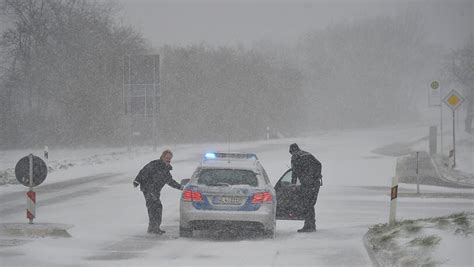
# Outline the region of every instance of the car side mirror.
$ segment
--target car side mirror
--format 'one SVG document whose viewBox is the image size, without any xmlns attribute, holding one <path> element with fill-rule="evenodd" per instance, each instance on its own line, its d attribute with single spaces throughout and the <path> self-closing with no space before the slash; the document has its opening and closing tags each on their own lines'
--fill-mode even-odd
<svg viewBox="0 0 474 267">
<path fill-rule="evenodd" d="M 190 179 L 188 178 L 184 179 L 181 180 L 181 185 L 183 185 L 183 186 L 189 183 L 190 181 Z"/>
</svg>

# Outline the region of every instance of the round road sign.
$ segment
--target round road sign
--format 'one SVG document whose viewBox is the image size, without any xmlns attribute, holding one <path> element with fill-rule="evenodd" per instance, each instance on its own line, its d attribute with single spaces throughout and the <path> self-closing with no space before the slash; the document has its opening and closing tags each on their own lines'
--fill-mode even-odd
<svg viewBox="0 0 474 267">
<path fill-rule="evenodd" d="M 29 187 L 30 185 L 30 156 L 26 156 L 21 158 L 16 165 L 15 170 L 15 175 L 17 180 L 22 184 Z M 47 167 L 44 161 L 40 158 L 36 156 L 32 155 L 33 161 L 33 187 L 41 184 L 45 179 L 47 175 Z"/>
</svg>

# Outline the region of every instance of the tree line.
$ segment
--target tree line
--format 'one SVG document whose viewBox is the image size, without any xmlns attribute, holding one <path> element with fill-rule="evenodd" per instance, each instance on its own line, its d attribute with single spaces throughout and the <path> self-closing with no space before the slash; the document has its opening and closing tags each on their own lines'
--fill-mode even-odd
<svg viewBox="0 0 474 267">
<path fill-rule="evenodd" d="M 152 47 L 134 27 L 122 23 L 116 18 L 117 6 L 110 3 L 81 0 L 60 1 L 52 0 L 0 0 L 1 18 L 8 26 L 0 38 L 0 147 L 5 148 L 26 147 L 34 145 L 53 144 L 65 146 L 102 144 L 113 145 L 123 144 L 130 134 L 123 94 L 124 67 L 126 55 L 160 54 L 160 104 L 157 118 L 159 139 L 163 142 L 214 142 L 264 139 L 268 126 L 271 132 L 287 136 L 295 135 L 304 131 L 354 127 L 364 127 L 410 120 L 416 117 L 416 102 L 423 93 L 426 79 L 432 72 L 434 61 L 438 59 L 437 51 L 424 42 L 422 26 L 416 15 L 410 14 L 395 18 L 381 17 L 361 20 L 350 24 L 338 24 L 302 35 L 296 47 L 284 48 L 261 42 L 249 47 L 237 46 L 216 47 L 205 43 L 195 45 Z M 452 70 L 453 79 L 463 80 L 466 85 L 472 84 L 472 45 L 447 57 L 454 60 L 446 69 Z M 141 121 L 133 131 L 150 133 L 151 119 L 134 116 L 133 120 Z"/>
<path fill-rule="evenodd" d="M 121 106 L 121 92 L 114 88 L 121 88 L 122 76 L 122 58 L 125 53 L 142 53 L 148 49 L 145 41 L 139 33 L 131 27 L 114 22 L 112 18 L 115 6 L 96 2 L 80 1 L 29 0 L 25 1 L 3 0 L 1 4 L 2 15 L 9 23 L 9 28 L 3 32 L 0 44 L 2 51 L 1 103 L 0 134 L 3 147 L 17 147 L 47 144 L 70 145 L 84 143 L 90 140 L 99 141 L 105 136 L 114 136 L 116 123 L 121 118 L 116 106 Z"/>
</svg>

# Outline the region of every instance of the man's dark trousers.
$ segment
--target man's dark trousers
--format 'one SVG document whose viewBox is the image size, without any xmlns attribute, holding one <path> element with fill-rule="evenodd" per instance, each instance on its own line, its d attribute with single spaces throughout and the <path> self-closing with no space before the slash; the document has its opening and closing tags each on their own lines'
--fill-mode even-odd
<svg viewBox="0 0 474 267">
<path fill-rule="evenodd" d="M 305 220 L 304 227 L 302 228 L 307 229 L 316 229 L 315 218 L 315 210 L 314 206 L 315 206 L 317 200 L 320 187 L 319 185 L 317 186 L 303 186 L 301 187 L 301 191 L 303 198 L 303 213 Z"/>
<path fill-rule="evenodd" d="M 163 208 L 162 204 L 160 200 L 160 194 L 158 194 L 144 193 L 145 198 L 146 202 L 146 206 L 148 211 L 149 220 L 149 224 L 148 231 L 156 231 L 160 229 L 160 227 L 162 219 L 162 212 Z"/>
</svg>

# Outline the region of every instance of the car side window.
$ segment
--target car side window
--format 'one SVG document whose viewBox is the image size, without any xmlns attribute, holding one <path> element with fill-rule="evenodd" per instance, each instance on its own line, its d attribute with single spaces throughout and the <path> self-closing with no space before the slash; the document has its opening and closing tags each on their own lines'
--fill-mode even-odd
<svg viewBox="0 0 474 267">
<path fill-rule="evenodd" d="M 292 176 L 292 172 L 291 169 L 284 174 L 280 181 L 282 187 L 283 186 L 287 186 L 291 185 Z M 300 182 L 298 178 L 296 184 L 296 185 L 300 185 Z"/>
</svg>

